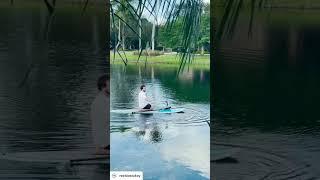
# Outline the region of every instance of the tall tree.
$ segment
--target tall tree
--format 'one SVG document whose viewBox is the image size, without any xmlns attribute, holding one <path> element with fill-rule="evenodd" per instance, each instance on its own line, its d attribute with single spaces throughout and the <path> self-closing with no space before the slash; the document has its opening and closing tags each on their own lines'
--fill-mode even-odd
<svg viewBox="0 0 320 180">
<path fill-rule="evenodd" d="M 126 50 L 126 30 L 129 19 L 130 13 L 128 8 L 125 7 L 130 6 L 127 4 L 130 4 L 132 0 L 120 0 L 116 2 L 119 2 L 115 8 L 116 8 L 116 12 L 118 21 L 118 40 L 117 47 L 121 45 L 121 48 L 124 50 Z"/>
<path fill-rule="evenodd" d="M 153 22 L 152 31 L 151 41 L 152 47 L 152 51 L 156 50 L 155 49 L 155 36 L 156 26 L 156 22 Z"/>
<path fill-rule="evenodd" d="M 156 50 L 155 49 L 155 41 L 156 31 L 156 27 L 158 24 L 158 13 L 159 15 L 158 11 L 159 1 L 156 1 L 154 5 L 155 6 L 151 8 L 154 9 L 155 13 L 154 11 L 153 20 L 152 32 L 151 41 L 152 51 Z"/>
<path fill-rule="evenodd" d="M 203 10 L 203 12 L 201 16 L 201 24 L 200 33 L 199 37 L 198 44 L 201 50 L 201 54 L 203 55 L 204 54 L 205 46 L 208 46 L 210 43 L 210 4 L 205 4 Z"/>
<path fill-rule="evenodd" d="M 142 5 L 140 5 L 138 6 L 139 12 L 139 16 L 137 17 L 139 22 L 139 50 L 141 53 L 142 49 L 142 42 L 141 44 L 142 40 L 141 38 L 142 36 L 142 27 L 141 18 L 138 17 L 141 16 L 143 12 L 142 9 Z"/>
</svg>

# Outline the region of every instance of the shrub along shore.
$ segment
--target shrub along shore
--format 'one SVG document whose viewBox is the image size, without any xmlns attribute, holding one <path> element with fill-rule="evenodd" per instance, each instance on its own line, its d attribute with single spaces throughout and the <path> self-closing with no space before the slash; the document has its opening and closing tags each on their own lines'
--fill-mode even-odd
<svg viewBox="0 0 320 180">
<path fill-rule="evenodd" d="M 126 51 L 124 56 L 124 53 L 121 53 L 121 55 L 125 60 L 125 56 L 127 59 L 127 63 L 130 64 L 146 64 L 144 63 L 151 64 L 159 64 L 176 65 L 180 65 L 181 61 L 180 60 L 180 55 L 176 53 L 170 53 L 158 54 L 151 56 L 141 55 L 139 61 L 138 60 L 139 55 L 138 54 L 133 52 L 134 51 Z M 190 65 L 205 66 L 210 66 L 210 55 L 208 54 L 200 55 L 195 54 L 193 59 L 190 63 Z M 113 51 L 110 51 L 110 62 L 113 64 L 117 64 L 124 63 L 119 54 L 114 55 Z"/>
</svg>

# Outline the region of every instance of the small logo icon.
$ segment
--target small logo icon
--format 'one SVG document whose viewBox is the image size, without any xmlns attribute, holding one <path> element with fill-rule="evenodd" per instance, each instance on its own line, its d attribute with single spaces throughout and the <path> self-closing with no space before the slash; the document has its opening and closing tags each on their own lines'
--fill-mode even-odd
<svg viewBox="0 0 320 180">
<path fill-rule="evenodd" d="M 116 173 L 112 174 L 112 178 L 116 178 L 118 176 L 115 174 Z"/>
</svg>

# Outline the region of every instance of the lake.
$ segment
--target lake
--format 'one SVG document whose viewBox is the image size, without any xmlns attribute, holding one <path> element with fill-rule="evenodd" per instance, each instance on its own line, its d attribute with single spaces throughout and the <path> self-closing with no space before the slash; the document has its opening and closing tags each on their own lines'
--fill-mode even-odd
<svg viewBox="0 0 320 180">
<path fill-rule="evenodd" d="M 210 73 L 209 68 L 189 68 L 178 74 L 178 67 L 167 66 L 159 64 L 149 65 L 146 67 L 143 65 L 127 65 L 111 65 L 111 110 L 117 110 L 136 109 L 138 106 L 138 94 L 140 91 L 140 85 L 145 83 L 147 90 L 147 95 L 152 98 L 155 108 L 166 107 L 165 101 L 167 101 L 171 107 L 181 107 L 185 108 L 184 113 L 170 114 L 158 114 L 148 115 L 125 113 L 119 113 L 111 112 L 111 134 L 110 138 L 111 144 L 111 170 L 121 171 L 143 171 L 145 180 L 176 179 L 194 180 L 195 179 L 210 179 L 210 127 L 207 125 L 210 120 Z"/>
<path fill-rule="evenodd" d="M 225 149 L 234 149 L 236 153 L 231 154 L 232 161 L 212 164 L 213 177 L 217 179 L 320 179 L 319 167 L 320 157 L 320 116 L 319 112 L 320 88 L 320 56 L 319 49 L 320 35 L 319 10 L 279 9 L 256 11 L 255 17 L 252 28 L 252 33 L 248 37 L 249 21 L 249 12 L 241 13 L 232 36 L 224 37 L 218 50 L 214 65 L 213 82 L 213 118 L 214 123 L 211 143 L 214 151 L 221 151 Z"/>
<path fill-rule="evenodd" d="M 11 6 L 10 1 L 0 2 L 0 107 L 0 152 L 5 153 L 51 151 L 48 156 L 56 154 L 52 151 L 80 151 L 92 148 L 91 132 L 89 116 L 90 105 L 97 92 L 96 87 L 96 79 L 108 70 L 106 45 L 107 40 L 105 10 L 97 8 L 103 6 L 92 7 L 81 17 L 82 6 L 77 3 L 64 5 L 60 1 L 53 17 L 48 16 L 47 10 L 42 1 L 31 1 L 27 3 L 17 1 Z M 0 160 L 0 179 L 108 179 L 107 166 L 81 166 L 67 167 L 62 164 L 48 163 L 34 163 Z"/>
</svg>

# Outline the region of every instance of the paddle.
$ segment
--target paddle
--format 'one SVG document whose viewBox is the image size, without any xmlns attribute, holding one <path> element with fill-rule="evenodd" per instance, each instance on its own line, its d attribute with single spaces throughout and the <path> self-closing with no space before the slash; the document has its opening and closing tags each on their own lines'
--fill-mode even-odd
<svg viewBox="0 0 320 180">
<path fill-rule="evenodd" d="M 165 101 L 166 105 L 166 108 L 163 109 L 171 109 L 171 105 L 169 108 L 168 101 Z"/>
<path fill-rule="evenodd" d="M 168 105 L 168 101 L 162 101 L 166 103 L 166 107 L 165 108 L 155 109 L 154 111 L 164 110 L 171 109 L 171 106 Z"/>
</svg>

